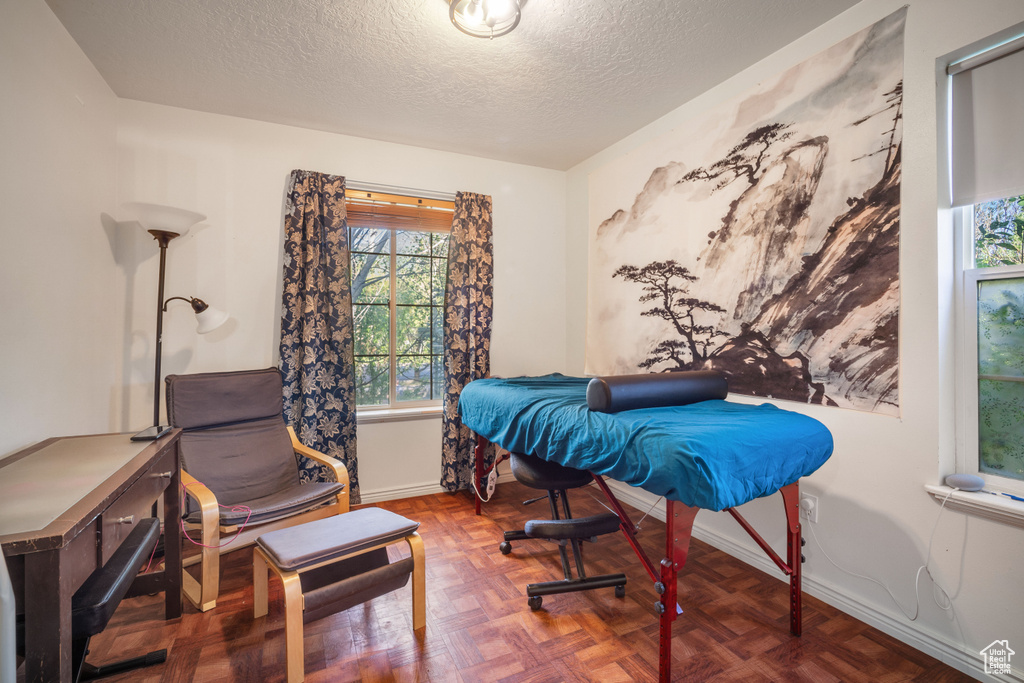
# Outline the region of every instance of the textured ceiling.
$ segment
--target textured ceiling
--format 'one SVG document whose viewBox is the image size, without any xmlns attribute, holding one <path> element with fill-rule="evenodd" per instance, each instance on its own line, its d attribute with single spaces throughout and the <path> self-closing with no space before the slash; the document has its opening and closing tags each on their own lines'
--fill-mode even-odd
<svg viewBox="0 0 1024 683">
<path fill-rule="evenodd" d="M 464 35 L 450 25 L 446 0 L 47 0 L 49 5 L 119 97 L 564 170 L 622 138 L 780 48 L 854 4 L 854 0 L 528 0 L 520 26 L 510 35 L 489 41 Z"/>
</svg>

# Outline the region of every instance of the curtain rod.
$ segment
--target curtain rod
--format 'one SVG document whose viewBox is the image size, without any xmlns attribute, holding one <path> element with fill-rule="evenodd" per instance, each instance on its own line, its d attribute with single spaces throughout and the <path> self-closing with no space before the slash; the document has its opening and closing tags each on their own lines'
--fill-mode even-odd
<svg viewBox="0 0 1024 683">
<path fill-rule="evenodd" d="M 390 194 L 397 194 L 436 200 L 454 202 L 456 198 L 455 193 L 449 193 L 396 186 L 352 180 L 353 181 L 346 181 L 346 187 L 352 190 Z"/>
<path fill-rule="evenodd" d="M 998 45 L 967 57 L 948 65 L 946 71 L 951 76 L 968 70 L 973 69 L 1017 51 L 1024 49 L 1024 36 L 1018 36 Z"/>
</svg>

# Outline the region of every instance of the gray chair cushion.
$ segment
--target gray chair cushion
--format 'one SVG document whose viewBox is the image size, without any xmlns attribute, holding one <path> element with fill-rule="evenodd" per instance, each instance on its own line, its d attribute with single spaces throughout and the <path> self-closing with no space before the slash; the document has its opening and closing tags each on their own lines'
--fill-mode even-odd
<svg viewBox="0 0 1024 683">
<path fill-rule="evenodd" d="M 220 509 L 220 524 L 225 526 L 243 524 L 259 524 L 293 516 L 334 500 L 335 495 L 345 488 L 343 484 L 332 482 L 318 482 L 303 484 L 296 483 L 269 495 L 240 503 L 250 510 L 229 507 Z M 186 522 L 197 523 L 201 522 L 201 515 L 197 507 L 186 516 Z"/>
<path fill-rule="evenodd" d="M 257 542 L 276 566 L 285 571 L 293 571 L 337 557 L 357 552 L 375 545 L 397 541 L 416 531 L 420 524 L 392 512 L 378 508 L 366 508 L 272 532 L 261 535 Z"/>
<path fill-rule="evenodd" d="M 172 425 L 186 430 L 247 421 L 270 417 L 281 417 L 283 412 L 282 383 L 280 373 L 275 367 L 260 370 L 172 375 L 166 377 L 168 416 Z"/>
<path fill-rule="evenodd" d="M 245 423 L 183 432 L 180 441 L 182 468 L 213 491 L 220 504 L 229 506 L 254 500 L 299 483 L 297 463 L 289 435 L 281 416 Z"/>
</svg>

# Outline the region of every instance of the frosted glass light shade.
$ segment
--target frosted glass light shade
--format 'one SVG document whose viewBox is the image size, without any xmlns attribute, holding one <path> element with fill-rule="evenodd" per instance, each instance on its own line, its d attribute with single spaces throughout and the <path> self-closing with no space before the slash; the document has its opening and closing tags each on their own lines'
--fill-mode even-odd
<svg viewBox="0 0 1024 683">
<path fill-rule="evenodd" d="M 204 310 L 196 313 L 197 323 L 197 333 L 204 334 L 211 332 L 221 326 L 228 320 L 229 316 L 227 312 L 217 309 L 211 306 L 207 306 Z"/>
<path fill-rule="evenodd" d="M 527 0 L 449 0 L 449 16 L 453 25 L 462 32 L 475 37 L 493 38 L 505 35 L 515 29 L 521 18 L 521 8 Z"/>
<path fill-rule="evenodd" d="M 156 204 L 136 202 L 129 202 L 121 205 L 130 219 L 136 221 L 147 231 L 158 230 L 173 232 L 180 236 L 185 235 L 192 226 L 206 219 L 205 215 L 182 209 Z"/>
</svg>

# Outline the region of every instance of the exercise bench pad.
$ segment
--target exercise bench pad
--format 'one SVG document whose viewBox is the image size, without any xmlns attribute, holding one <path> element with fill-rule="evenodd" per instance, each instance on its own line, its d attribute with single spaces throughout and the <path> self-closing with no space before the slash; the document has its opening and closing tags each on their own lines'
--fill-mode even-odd
<svg viewBox="0 0 1024 683">
<path fill-rule="evenodd" d="M 143 518 L 134 528 L 102 568 L 92 573 L 72 597 L 72 632 L 75 638 L 90 637 L 103 631 L 116 609 L 143 567 L 150 558 L 160 536 L 160 521 L 155 518 Z"/>
</svg>

